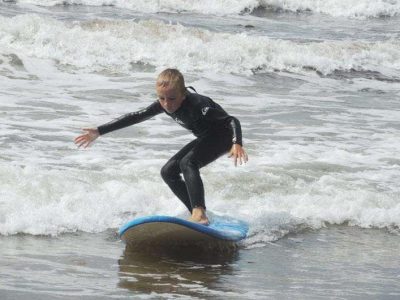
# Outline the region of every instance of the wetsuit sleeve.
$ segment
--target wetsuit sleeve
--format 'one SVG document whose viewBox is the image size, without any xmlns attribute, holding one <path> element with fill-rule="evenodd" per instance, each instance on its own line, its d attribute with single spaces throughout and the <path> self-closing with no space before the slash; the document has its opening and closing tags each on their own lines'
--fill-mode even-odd
<svg viewBox="0 0 400 300">
<path fill-rule="evenodd" d="M 163 110 L 159 102 L 156 101 L 146 108 L 139 111 L 126 114 L 112 121 L 102 125 L 97 128 L 100 134 L 101 135 L 135 124 L 146 120 L 154 116 L 163 112 Z"/>
<path fill-rule="evenodd" d="M 226 124 L 226 126 L 230 128 L 232 132 L 233 136 L 232 137 L 232 143 L 235 144 L 243 145 L 242 138 L 241 124 L 240 123 L 238 119 L 234 117 L 229 115 L 223 110 L 217 108 L 207 107 L 202 107 L 201 112 L 205 119 L 211 122 L 222 122 Z"/>
</svg>

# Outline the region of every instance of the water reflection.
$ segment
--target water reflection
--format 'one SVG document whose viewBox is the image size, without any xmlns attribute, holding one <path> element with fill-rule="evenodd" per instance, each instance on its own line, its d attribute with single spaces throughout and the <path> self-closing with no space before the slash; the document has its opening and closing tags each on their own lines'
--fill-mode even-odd
<svg viewBox="0 0 400 300">
<path fill-rule="evenodd" d="M 217 293 L 220 295 L 225 292 L 221 277 L 234 274 L 234 264 L 238 259 L 238 247 L 231 247 L 222 251 L 215 249 L 211 251 L 197 247 L 187 247 L 160 249 L 143 249 L 140 251 L 137 249 L 133 249 L 128 246 L 125 250 L 123 255 L 119 261 L 119 287 L 128 289 L 138 294 L 149 294 L 161 296 L 168 296 L 177 295 L 195 297 L 211 297 Z"/>
</svg>

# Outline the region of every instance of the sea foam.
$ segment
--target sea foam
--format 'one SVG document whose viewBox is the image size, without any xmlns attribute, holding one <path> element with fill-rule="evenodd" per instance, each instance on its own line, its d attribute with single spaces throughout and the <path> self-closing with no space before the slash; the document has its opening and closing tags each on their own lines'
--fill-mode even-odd
<svg viewBox="0 0 400 300">
<path fill-rule="evenodd" d="M 400 15 L 400 1 L 382 0 L 371 1 L 369 0 L 351 0 L 347 1 L 327 0 L 262 0 L 260 4 L 267 8 L 277 9 L 299 13 L 300 12 L 305 12 L 320 13 L 336 17 L 366 18 L 369 17 L 390 17 Z"/>
<path fill-rule="evenodd" d="M 177 0 L 159 0 L 141 1 L 119 0 L 19 0 L 18 3 L 25 4 L 31 4 L 43 6 L 68 5 L 113 6 L 120 8 L 129 9 L 138 12 L 146 13 L 169 12 L 181 12 L 204 14 L 225 15 L 250 13 L 259 8 L 288 11 L 297 13 L 304 12 L 320 13 L 336 17 L 366 18 L 369 17 L 390 17 L 399 15 L 400 11 L 400 2 L 397 0 L 379 0 L 375 1 L 365 0 L 351 0 L 347 1 L 325 0 L 209 0 L 199 1 Z"/>
<path fill-rule="evenodd" d="M 134 217 L 153 214 L 175 215 L 187 217 L 184 206 L 179 202 L 162 182 L 158 169 L 154 164 L 148 165 L 137 161 L 130 163 L 125 162 L 101 171 L 69 168 L 65 170 L 43 168 L 36 163 L 23 166 L 1 164 L 0 173 L 1 182 L 0 217 L 0 235 L 10 235 L 20 233 L 39 235 L 56 235 L 74 231 L 99 232 L 117 228 Z M 236 171 L 235 175 L 229 175 L 230 169 L 224 162 L 217 162 L 217 167 L 206 170 L 204 174 L 207 188 L 208 208 L 210 212 L 220 215 L 235 212 L 235 216 L 249 223 L 252 237 L 249 241 L 250 245 L 278 239 L 289 233 L 308 228 L 318 229 L 329 224 L 341 224 L 345 223 L 366 228 L 377 228 L 398 229 L 400 225 L 400 205 L 395 193 L 381 193 L 359 187 L 338 173 L 324 175 L 311 182 L 285 174 L 277 170 L 261 168 L 251 171 Z M 227 172 L 222 183 L 219 170 L 223 165 Z M 286 184 L 285 190 L 280 186 Z"/>
<path fill-rule="evenodd" d="M 170 12 L 210 14 L 219 15 L 238 14 L 242 12 L 248 12 L 259 6 L 260 2 L 257 0 L 208 0 L 200 1 L 178 0 L 155 0 L 141 1 L 119 0 L 38 0 L 19 0 L 18 3 L 25 4 L 32 4 L 42 6 L 69 5 L 107 6 L 113 6 L 119 8 L 127 9 L 138 12 L 145 13 Z"/>
<path fill-rule="evenodd" d="M 298 73 L 315 71 L 326 75 L 338 70 L 347 72 L 354 71 L 374 71 L 388 76 L 400 77 L 400 42 L 395 39 L 375 42 L 353 41 L 330 41 L 298 42 L 251 35 L 244 33 L 233 34 L 212 32 L 204 29 L 186 27 L 180 24 L 167 24 L 160 21 L 97 20 L 78 22 L 63 22 L 51 18 L 34 15 L 23 15 L 11 18 L 0 17 L 0 53 L 19 57 L 23 56 L 54 60 L 63 68 L 81 69 L 92 71 L 130 72 L 132 65 L 139 64 L 150 65 L 160 69 L 169 66 L 178 66 L 184 71 L 207 71 L 252 74 L 256 72 L 283 71 Z"/>
</svg>

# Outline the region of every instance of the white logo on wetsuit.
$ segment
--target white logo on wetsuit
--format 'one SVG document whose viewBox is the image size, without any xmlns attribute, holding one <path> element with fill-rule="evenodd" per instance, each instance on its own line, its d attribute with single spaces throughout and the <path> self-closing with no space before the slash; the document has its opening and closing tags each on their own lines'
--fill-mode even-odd
<svg viewBox="0 0 400 300">
<path fill-rule="evenodd" d="M 210 107 L 205 107 L 203 108 L 202 109 L 202 114 L 205 116 Z"/>
<path fill-rule="evenodd" d="M 179 124 L 184 125 L 184 124 L 185 123 L 176 117 L 174 120 Z"/>
</svg>

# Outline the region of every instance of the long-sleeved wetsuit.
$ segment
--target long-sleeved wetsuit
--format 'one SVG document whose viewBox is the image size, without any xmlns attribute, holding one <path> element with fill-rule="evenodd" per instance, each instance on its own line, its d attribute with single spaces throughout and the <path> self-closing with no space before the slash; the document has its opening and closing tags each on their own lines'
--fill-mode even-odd
<svg viewBox="0 0 400 300">
<path fill-rule="evenodd" d="M 100 135 L 138 123 L 164 112 L 185 128 L 191 131 L 197 138 L 185 146 L 164 165 L 161 171 L 161 176 L 175 194 L 185 205 L 191 213 L 192 208 L 199 207 L 205 208 L 204 193 L 204 187 L 200 176 L 199 169 L 213 161 L 229 150 L 234 143 L 242 145 L 242 138 L 240 122 L 234 117 L 227 114 L 222 107 L 209 98 L 198 94 L 188 92 L 179 109 L 173 113 L 169 113 L 163 109 L 160 103 L 156 101 L 146 108 L 142 110 L 124 115 L 117 119 L 98 127 Z M 183 174 L 184 180 L 183 182 L 180 174 Z"/>
</svg>

